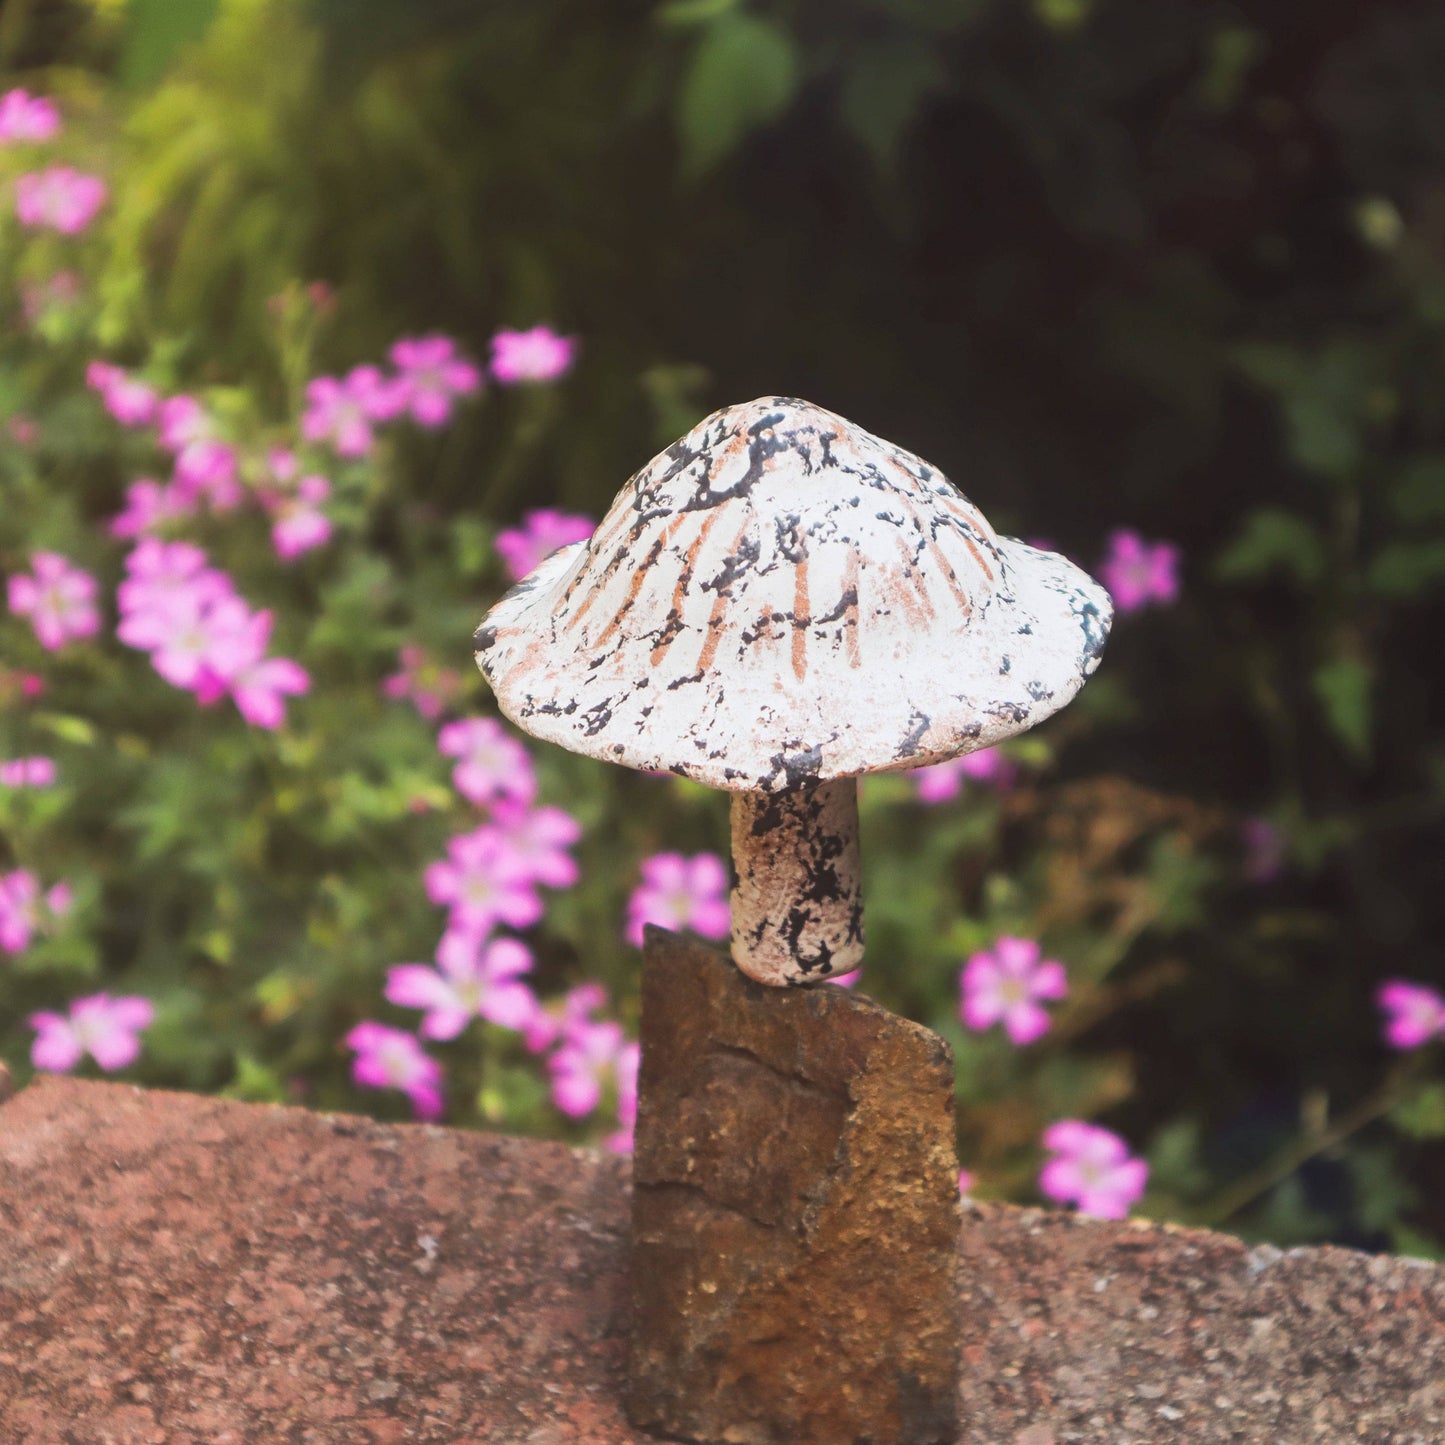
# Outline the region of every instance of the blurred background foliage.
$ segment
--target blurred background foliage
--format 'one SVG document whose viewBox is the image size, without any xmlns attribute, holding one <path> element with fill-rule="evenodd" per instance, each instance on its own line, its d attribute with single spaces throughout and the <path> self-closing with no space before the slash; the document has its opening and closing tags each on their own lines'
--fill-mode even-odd
<svg viewBox="0 0 1445 1445">
<path fill-rule="evenodd" d="M 1436 1252 L 1445 1236 L 1445 1095 L 1416 1087 L 1417 1059 L 1387 1060 L 1369 1000 L 1386 976 L 1445 985 L 1441 815 L 1445 808 L 1445 86 L 1445 14 L 1431 4 L 1282 0 L 683 0 L 478 6 L 459 0 L 9 0 L 0 16 L 0 65 L 59 100 L 113 187 L 104 237 L 85 242 L 95 304 L 0 376 L 5 408 L 30 410 L 89 354 L 148 364 L 284 415 L 307 374 L 269 299 L 321 278 L 338 297 L 304 364 L 333 371 L 381 354 L 395 336 L 440 327 L 479 351 L 496 327 L 546 321 L 583 338 L 582 362 L 562 385 L 492 395 L 436 445 L 398 443 L 398 488 L 365 510 L 361 545 L 276 605 L 327 620 L 333 669 L 374 680 L 411 636 L 465 668 L 471 623 L 501 584 L 486 542 L 525 507 L 555 504 L 599 514 L 629 471 L 715 406 L 769 392 L 807 396 L 938 463 L 1003 531 L 1044 537 L 1088 566 L 1121 524 L 1184 548 L 1181 604 L 1118 622 L 1106 665 L 1075 707 L 1042 730 L 1023 785 L 922 815 L 904 779 L 873 780 L 864 794 L 873 971 L 879 998 L 950 1033 L 959 1051 L 964 1156 L 988 1192 L 1027 1197 L 1041 1122 L 1099 1113 L 1150 1155 L 1150 1211 L 1261 1235 Z M 98 762 L 76 814 L 136 854 L 111 872 L 91 970 L 176 991 L 138 1075 L 153 1082 L 258 1092 L 305 1073 L 314 1102 L 355 1106 L 334 1051 L 355 991 L 375 1002 L 384 964 L 426 950 L 430 914 L 397 849 L 439 853 L 445 831 L 403 804 L 417 777 L 446 782 L 428 738 L 377 707 L 357 718 L 367 760 L 287 761 L 313 735 L 232 736 L 231 801 L 212 790 L 167 813 L 158 772 L 139 802 Z M 547 790 L 593 826 L 612 819 L 625 845 L 589 834 L 582 889 L 553 904 L 543 966 L 564 982 L 599 973 L 627 998 L 633 966 L 616 936 L 631 861 L 647 849 L 721 847 L 725 805 L 680 786 L 665 791 L 547 751 Z M 959 961 L 1004 931 L 1035 936 L 1070 967 L 1071 998 L 1049 1043 L 1025 1054 L 953 1023 Z M 39 420 L 66 439 L 42 464 L 69 485 L 31 517 L 104 517 L 128 479 L 100 422 L 62 411 Z M 166 755 L 184 796 L 189 699 L 134 701 L 117 678 L 103 718 L 118 747 Z M 1251 879 L 1238 832 L 1245 817 L 1266 817 L 1286 840 L 1278 877 Z M 519 1065 L 514 1090 L 481 1118 L 547 1129 L 542 1086 Z M 214 1001 L 238 968 L 252 992 L 244 1021 Z M 237 854 L 253 857 L 249 898 L 229 876 Z M 20 263 L 35 280 L 57 263 L 33 246 Z M 210 830 L 217 815 L 246 820 L 247 838 Z"/>
</svg>

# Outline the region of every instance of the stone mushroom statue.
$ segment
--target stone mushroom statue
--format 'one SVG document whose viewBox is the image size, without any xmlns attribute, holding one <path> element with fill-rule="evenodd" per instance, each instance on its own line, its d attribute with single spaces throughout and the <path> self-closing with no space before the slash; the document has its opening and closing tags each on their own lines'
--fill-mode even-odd
<svg viewBox="0 0 1445 1445">
<path fill-rule="evenodd" d="M 505 714 L 523 730 L 574 751 L 639 769 L 666 770 L 732 793 L 732 955 L 747 976 L 771 985 L 814 983 L 859 967 L 863 953 L 856 784 L 859 774 L 919 767 L 996 744 L 1052 714 L 1071 699 L 1098 664 L 1113 610 L 1106 590 L 1065 558 L 996 534 L 979 511 L 936 468 L 832 413 L 796 398 L 769 397 L 716 411 L 629 479 L 591 539 L 557 551 L 495 605 L 476 635 L 476 657 Z"/>
<path fill-rule="evenodd" d="M 1112 612 L 1106 592 L 1065 559 L 996 535 L 981 514 L 928 463 L 807 402 L 773 396 L 715 412 L 630 479 L 591 539 L 554 553 L 496 605 L 476 634 L 477 659 L 507 716 L 533 735 L 600 759 L 678 774 L 733 793 L 732 958 L 655 928 L 646 935 L 641 985 L 641 1060 L 632 1204 L 633 1314 L 626 1406 L 634 1425 L 689 1440 L 767 1445 L 936 1445 L 957 1440 L 957 1380 L 964 1328 L 955 1284 L 959 1234 L 953 1059 L 944 1039 L 848 990 L 760 987 L 813 983 L 856 968 L 863 955 L 856 776 L 925 765 L 1000 742 L 1065 705 L 1097 665 Z"/>
</svg>

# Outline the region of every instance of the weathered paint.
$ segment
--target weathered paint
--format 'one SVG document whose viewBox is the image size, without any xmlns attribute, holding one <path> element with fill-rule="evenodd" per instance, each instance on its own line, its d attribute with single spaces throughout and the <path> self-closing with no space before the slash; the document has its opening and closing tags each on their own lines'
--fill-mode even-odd
<svg viewBox="0 0 1445 1445">
<path fill-rule="evenodd" d="M 477 658 L 507 716 L 532 734 L 587 755 L 641 769 L 668 770 L 728 790 L 772 792 L 868 772 L 919 766 L 996 743 L 1033 725 L 1068 702 L 1097 665 L 1113 610 L 1106 591 L 1066 559 L 996 535 L 978 510 L 934 467 L 823 409 L 791 398 L 767 398 L 717 411 L 629 479 L 591 540 L 559 551 L 500 601 L 477 632 Z"/>
<path fill-rule="evenodd" d="M 1044 719 L 1071 699 L 1098 664 L 1113 611 L 1105 590 L 1066 559 L 996 535 L 978 510 L 930 464 L 805 401 L 772 397 L 715 412 L 630 479 L 590 540 L 559 551 L 498 602 L 476 634 L 477 660 L 507 716 L 530 733 L 587 755 L 645 770 L 666 770 L 733 792 L 733 956 L 744 973 L 767 984 L 807 984 L 853 970 L 863 954 L 855 774 L 920 766 L 992 745 Z"/>
<path fill-rule="evenodd" d="M 732 893 L 732 955 L 742 972 L 761 983 L 773 985 L 811 984 L 859 968 L 864 952 L 856 780 L 849 778 L 776 793 L 735 793 L 731 809 L 732 854 L 738 882 Z"/>
</svg>

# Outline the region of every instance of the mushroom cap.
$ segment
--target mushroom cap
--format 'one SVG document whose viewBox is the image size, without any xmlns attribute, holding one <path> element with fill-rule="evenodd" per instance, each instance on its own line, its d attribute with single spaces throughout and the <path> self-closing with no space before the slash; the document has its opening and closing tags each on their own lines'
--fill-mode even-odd
<svg viewBox="0 0 1445 1445">
<path fill-rule="evenodd" d="M 796 399 L 770 397 L 716 411 L 629 479 L 591 539 L 554 553 L 496 604 L 476 634 L 477 660 L 507 717 L 531 734 L 583 754 L 640 769 L 667 770 L 719 789 L 774 792 L 815 781 L 921 766 L 986 747 L 1025 730 L 1069 702 L 1098 664 L 1113 611 L 1107 592 L 1069 560 L 995 534 L 982 515 L 936 468 L 826 410 Z"/>
</svg>

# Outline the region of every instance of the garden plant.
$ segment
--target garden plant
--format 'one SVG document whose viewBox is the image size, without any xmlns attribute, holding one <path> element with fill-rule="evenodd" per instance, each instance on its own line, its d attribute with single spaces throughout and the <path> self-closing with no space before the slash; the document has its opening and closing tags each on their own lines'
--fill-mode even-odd
<svg viewBox="0 0 1445 1445">
<path fill-rule="evenodd" d="M 0 1055 L 20 1084 L 45 1070 L 628 1148 L 636 1104 L 636 952 L 645 923 L 727 938 L 726 797 L 681 778 L 599 768 L 506 724 L 472 663 L 472 630 L 493 602 L 555 550 L 589 536 L 622 477 L 729 399 L 803 394 L 936 461 L 1000 528 L 1075 560 L 1107 585 L 1118 615 L 1098 675 L 1071 709 L 1023 738 L 859 789 L 871 993 L 948 1038 L 957 1056 L 962 1187 L 978 1195 L 1199 1222 L 1282 1243 L 1321 1238 L 1438 1257 L 1445 1246 L 1445 913 L 1437 878 L 1445 783 L 1441 584 L 1445 579 L 1445 129 L 1421 119 L 1445 24 L 1399 10 L 1290 23 L 1090 1 L 671 0 L 624 20 L 573 0 L 500 8 L 227 0 L 191 7 L 80 0 L 5 8 L 0 33 Z"/>
</svg>

